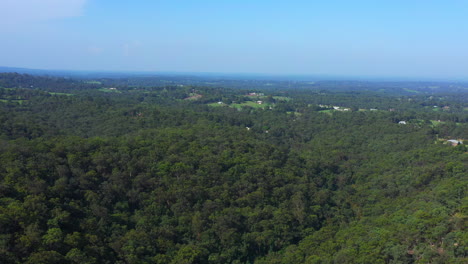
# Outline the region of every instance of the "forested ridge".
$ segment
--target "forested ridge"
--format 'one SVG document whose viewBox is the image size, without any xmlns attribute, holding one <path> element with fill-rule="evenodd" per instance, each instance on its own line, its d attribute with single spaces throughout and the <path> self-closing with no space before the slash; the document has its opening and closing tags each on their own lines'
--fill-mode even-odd
<svg viewBox="0 0 468 264">
<path fill-rule="evenodd" d="M 468 157 L 466 143 L 468 139 L 468 94 L 462 90 L 452 92 L 404 94 L 381 92 L 379 86 L 372 90 L 294 89 L 227 88 L 192 85 L 127 86 L 120 80 L 90 81 L 16 74 L 0 74 L 0 263 L 441 263 L 468 263 L 468 197 Z M 466 142 L 454 146 L 449 139 Z"/>
</svg>

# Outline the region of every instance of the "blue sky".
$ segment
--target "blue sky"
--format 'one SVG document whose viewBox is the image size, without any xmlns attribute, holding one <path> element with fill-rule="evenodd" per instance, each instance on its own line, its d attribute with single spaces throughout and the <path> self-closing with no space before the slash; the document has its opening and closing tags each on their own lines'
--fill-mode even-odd
<svg viewBox="0 0 468 264">
<path fill-rule="evenodd" d="M 77 70 L 204 72 L 330 75 L 468 79 L 468 1 L 446 0 L 377 1 L 363 0 L 294 1 L 238 0 L 234 1 L 210 0 L 143 0 L 137 1 L 117 0 L 0 0 L 0 66 Z"/>
</svg>

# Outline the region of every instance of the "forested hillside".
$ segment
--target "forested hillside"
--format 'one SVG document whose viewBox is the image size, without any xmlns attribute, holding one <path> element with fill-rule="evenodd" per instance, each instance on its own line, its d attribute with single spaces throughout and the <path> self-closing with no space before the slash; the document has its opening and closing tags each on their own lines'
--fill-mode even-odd
<svg viewBox="0 0 468 264">
<path fill-rule="evenodd" d="M 468 263 L 468 149 L 468 94 L 462 90 L 452 92 L 403 94 L 362 90 L 304 89 L 263 89 L 244 86 L 238 89 L 189 85 L 119 86 L 121 80 L 96 82 L 15 74 L 1 74 L 0 80 L 0 263 L 345 263 Z M 461 141 L 454 145 L 446 140 Z"/>
</svg>

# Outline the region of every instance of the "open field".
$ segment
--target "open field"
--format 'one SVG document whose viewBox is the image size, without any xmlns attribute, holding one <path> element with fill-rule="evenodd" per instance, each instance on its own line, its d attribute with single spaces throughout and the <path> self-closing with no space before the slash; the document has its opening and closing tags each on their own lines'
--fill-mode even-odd
<svg viewBox="0 0 468 264">
<path fill-rule="evenodd" d="M 224 104 L 220 104 L 216 102 L 215 103 L 211 103 L 207 104 L 209 106 L 216 107 L 229 106 L 227 105 L 223 103 Z"/>
<path fill-rule="evenodd" d="M 49 92 L 49 94 L 54 95 L 61 95 L 68 96 L 72 96 L 75 94 L 67 93 L 53 92 Z"/>
<path fill-rule="evenodd" d="M 230 107 L 239 108 L 239 109 L 246 106 L 256 108 L 263 108 L 269 106 L 269 104 L 264 104 L 266 103 L 260 104 L 259 104 L 253 101 L 248 101 L 243 103 L 237 104 L 231 104 Z"/>
<path fill-rule="evenodd" d="M 272 105 L 267 103 L 258 104 L 257 102 L 251 101 L 247 101 L 242 103 L 224 104 L 220 104 L 217 102 L 207 104 L 208 106 L 217 107 L 227 106 L 230 107 L 240 109 L 243 107 L 262 108 L 270 107 Z"/>
<path fill-rule="evenodd" d="M 20 104 L 23 104 L 24 100 L 25 101 L 27 100 L 19 99 L 9 99 L 11 100 L 5 99 L 0 99 L 0 102 L 9 103 L 7 102 L 12 102 Z"/>
<path fill-rule="evenodd" d="M 113 93 L 121 93 L 121 91 L 114 89 L 114 90 L 107 88 L 99 88 L 101 89 L 97 89 L 102 92 Z"/>
<path fill-rule="evenodd" d="M 99 81 L 92 80 L 90 81 L 85 82 L 85 83 L 90 84 L 103 84 Z"/>
</svg>

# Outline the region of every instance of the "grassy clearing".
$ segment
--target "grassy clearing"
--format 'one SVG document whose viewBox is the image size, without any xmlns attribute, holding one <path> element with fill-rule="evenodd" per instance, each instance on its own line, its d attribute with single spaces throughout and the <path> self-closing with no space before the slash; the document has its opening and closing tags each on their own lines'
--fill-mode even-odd
<svg viewBox="0 0 468 264">
<path fill-rule="evenodd" d="M 237 104 L 232 104 L 229 106 L 240 109 L 241 108 L 246 106 L 256 108 L 264 108 L 270 105 L 268 104 L 259 104 L 255 102 L 251 101 L 248 101 L 243 103 Z"/>
<path fill-rule="evenodd" d="M 448 123 L 444 121 L 433 120 L 429 120 L 429 123 L 430 121 L 432 127 L 433 127 L 440 125 Z M 461 126 L 463 124 L 459 122 L 455 122 L 456 127 L 457 126 Z M 422 120 L 418 119 L 419 122 L 425 122 Z"/>
<path fill-rule="evenodd" d="M 49 94 L 54 95 L 61 95 L 68 96 L 72 96 L 75 94 L 67 93 L 63 93 L 53 92 L 49 92 Z"/>
<path fill-rule="evenodd" d="M 98 85 L 103 84 L 99 81 L 91 80 L 93 81 L 88 81 L 84 83 L 91 84 L 100 84 Z"/>
<path fill-rule="evenodd" d="M 224 104 L 220 104 L 216 102 L 214 103 L 210 103 L 206 105 L 216 107 L 228 106 L 227 105 L 223 103 Z"/>
<path fill-rule="evenodd" d="M 432 125 L 433 126 L 435 126 L 446 123 L 442 121 L 432 120 L 430 120 L 430 121 Z"/>
<path fill-rule="evenodd" d="M 110 93 L 120 93 L 122 92 L 115 89 L 114 90 L 107 88 L 99 88 L 98 91 Z"/>
<path fill-rule="evenodd" d="M 24 103 L 24 101 L 25 101 L 27 100 L 19 99 L 0 99 L 0 102 L 6 103 L 11 102 L 20 104 L 20 105 Z"/>
<path fill-rule="evenodd" d="M 329 115 L 333 115 L 331 114 L 336 110 L 332 109 L 327 109 L 329 110 L 322 110 L 317 112 L 324 113 Z"/>
<path fill-rule="evenodd" d="M 190 92 L 189 97 L 188 97 L 183 100 L 197 100 L 203 97 L 201 94 L 191 93 Z"/>
<path fill-rule="evenodd" d="M 242 109 L 243 107 L 262 108 L 270 107 L 271 105 L 267 103 L 259 104 L 257 102 L 251 101 L 245 101 L 247 102 L 239 103 L 234 103 L 229 105 L 227 104 L 218 104 L 218 102 L 206 104 L 209 106 L 218 107 L 224 106 L 227 106 L 238 109 Z"/>
</svg>

